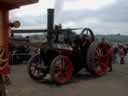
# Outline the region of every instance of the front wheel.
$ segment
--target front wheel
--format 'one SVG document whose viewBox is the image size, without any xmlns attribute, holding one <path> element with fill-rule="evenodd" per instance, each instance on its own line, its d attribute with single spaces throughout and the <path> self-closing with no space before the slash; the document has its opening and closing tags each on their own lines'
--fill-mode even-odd
<svg viewBox="0 0 128 96">
<path fill-rule="evenodd" d="M 66 83 L 71 79 L 73 72 L 73 66 L 71 60 L 66 56 L 60 55 L 56 57 L 55 56 L 55 60 L 54 58 L 53 60 L 50 67 L 50 73 L 53 80 L 54 81 L 58 84 L 62 84 Z"/>
<path fill-rule="evenodd" d="M 47 71 L 44 60 L 43 61 L 43 57 L 42 59 L 40 55 L 36 55 L 34 56 L 33 56 L 29 62 L 28 67 L 28 73 L 32 79 L 37 80 L 42 80 L 43 78 L 44 77 L 45 77 Z"/>
</svg>

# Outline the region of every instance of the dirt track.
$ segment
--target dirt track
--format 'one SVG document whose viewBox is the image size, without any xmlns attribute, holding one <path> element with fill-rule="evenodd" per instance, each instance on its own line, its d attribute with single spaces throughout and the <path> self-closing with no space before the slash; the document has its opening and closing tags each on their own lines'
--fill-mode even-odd
<svg viewBox="0 0 128 96">
<path fill-rule="evenodd" d="M 128 64 L 122 65 L 116 64 L 112 64 L 114 65 L 113 72 L 111 73 L 106 74 L 104 77 L 98 78 L 93 78 L 86 75 L 80 75 L 73 79 L 70 83 L 60 86 L 58 86 L 52 83 L 38 83 L 32 80 L 28 75 L 26 69 L 26 65 L 13 65 L 12 68 L 12 73 L 11 77 L 12 83 L 7 89 L 8 89 L 8 96 L 128 96 Z"/>
</svg>

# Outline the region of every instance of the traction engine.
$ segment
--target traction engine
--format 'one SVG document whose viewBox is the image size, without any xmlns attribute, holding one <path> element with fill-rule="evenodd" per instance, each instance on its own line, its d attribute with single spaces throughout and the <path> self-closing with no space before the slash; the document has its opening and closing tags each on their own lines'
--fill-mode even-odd
<svg viewBox="0 0 128 96">
<path fill-rule="evenodd" d="M 108 66 L 109 66 L 111 56 L 109 51 L 110 47 L 108 43 L 104 42 L 97 42 L 95 41 L 95 37 L 92 30 L 89 28 L 83 28 L 80 34 L 79 35 L 75 33 L 75 30 L 79 30 L 79 28 L 70 29 L 62 29 L 61 25 L 56 25 L 54 28 L 54 11 L 53 9 L 49 9 L 48 12 L 48 20 L 47 39 L 48 41 L 42 45 L 39 49 L 40 49 L 40 52 L 34 55 L 29 62 L 28 67 L 28 72 L 31 78 L 38 81 L 43 79 L 47 74 L 50 74 L 51 77 L 54 82 L 58 84 L 63 84 L 68 82 L 72 78 L 73 74 L 75 74 L 81 70 L 81 69 L 85 68 L 88 72 L 92 74 L 92 75 L 101 76 L 105 75 L 108 70 Z"/>
</svg>

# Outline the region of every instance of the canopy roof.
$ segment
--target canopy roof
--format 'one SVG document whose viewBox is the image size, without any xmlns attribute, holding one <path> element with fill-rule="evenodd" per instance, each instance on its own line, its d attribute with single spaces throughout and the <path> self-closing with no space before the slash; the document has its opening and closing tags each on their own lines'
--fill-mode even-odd
<svg viewBox="0 0 128 96">
<path fill-rule="evenodd" d="M 21 6 L 30 4 L 38 2 L 38 0 L 0 0 L 0 8 L 9 9 L 11 9 L 16 8 Z"/>
</svg>

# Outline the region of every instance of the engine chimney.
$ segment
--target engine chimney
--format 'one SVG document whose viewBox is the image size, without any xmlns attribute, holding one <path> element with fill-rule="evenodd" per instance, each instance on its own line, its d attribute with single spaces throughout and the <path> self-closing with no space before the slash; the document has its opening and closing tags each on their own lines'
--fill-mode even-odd
<svg viewBox="0 0 128 96">
<path fill-rule="evenodd" d="M 48 39 L 51 46 L 52 39 L 52 35 L 54 28 L 54 9 L 48 9 L 47 18 L 47 23 L 48 35 Z"/>
<path fill-rule="evenodd" d="M 48 16 L 47 21 L 47 26 L 48 30 L 53 30 L 54 24 L 54 9 L 48 9 L 48 14 L 47 12 Z"/>
</svg>

